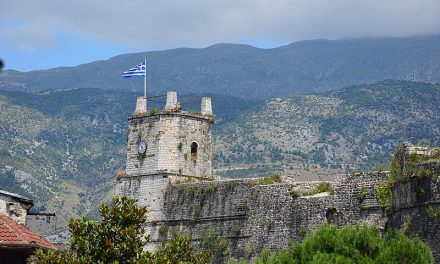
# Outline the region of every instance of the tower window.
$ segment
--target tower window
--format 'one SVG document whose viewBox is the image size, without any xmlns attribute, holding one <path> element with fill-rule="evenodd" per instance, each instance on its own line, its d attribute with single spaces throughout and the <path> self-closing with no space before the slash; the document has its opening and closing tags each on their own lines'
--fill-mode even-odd
<svg viewBox="0 0 440 264">
<path fill-rule="evenodd" d="M 191 160 L 196 161 L 197 159 L 198 144 L 196 142 L 192 142 L 191 147 Z"/>
</svg>

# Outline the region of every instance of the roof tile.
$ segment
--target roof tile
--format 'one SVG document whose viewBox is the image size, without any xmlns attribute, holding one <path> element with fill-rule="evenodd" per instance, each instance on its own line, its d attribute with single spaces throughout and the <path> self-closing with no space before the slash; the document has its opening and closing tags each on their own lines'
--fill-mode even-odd
<svg viewBox="0 0 440 264">
<path fill-rule="evenodd" d="M 37 246 L 42 248 L 55 250 L 60 251 L 60 248 L 53 244 L 45 240 L 40 236 L 34 233 L 24 226 L 17 223 L 6 215 L 0 213 L 0 246 L 4 245 L 13 246 L 28 246 L 32 247 Z"/>
</svg>

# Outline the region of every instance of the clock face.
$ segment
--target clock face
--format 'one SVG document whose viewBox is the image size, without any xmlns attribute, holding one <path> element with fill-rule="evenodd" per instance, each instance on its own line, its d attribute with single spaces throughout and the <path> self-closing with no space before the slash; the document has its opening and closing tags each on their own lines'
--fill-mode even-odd
<svg viewBox="0 0 440 264">
<path fill-rule="evenodd" d="M 143 141 L 141 141 L 138 146 L 138 152 L 141 154 L 145 153 L 147 149 L 147 146 L 145 142 Z"/>
</svg>

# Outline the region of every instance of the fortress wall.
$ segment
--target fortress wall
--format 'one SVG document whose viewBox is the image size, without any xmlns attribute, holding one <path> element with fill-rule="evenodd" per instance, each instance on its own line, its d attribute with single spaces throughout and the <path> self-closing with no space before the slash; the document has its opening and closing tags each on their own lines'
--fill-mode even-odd
<svg viewBox="0 0 440 264">
<path fill-rule="evenodd" d="M 438 242 L 440 239 L 440 215 L 430 215 L 428 212 L 429 208 L 440 213 L 440 206 L 439 193 L 440 183 L 439 179 L 431 177 L 426 177 L 420 178 L 414 177 L 402 182 L 398 183 L 393 186 L 393 199 L 395 207 L 389 218 L 389 225 L 396 228 L 403 228 L 419 237 L 428 244 L 432 251 L 436 263 L 440 263 L 440 245 Z"/>
<path fill-rule="evenodd" d="M 126 196 L 130 198 L 137 199 L 139 206 L 146 206 L 147 209 L 148 221 L 155 220 L 163 219 L 164 217 L 163 211 L 164 199 L 164 191 L 168 183 L 167 175 L 163 174 L 156 175 L 143 176 L 129 177 L 124 177 L 119 180 L 117 184 L 118 194 Z"/>
<path fill-rule="evenodd" d="M 232 256 L 237 257 L 251 257 L 257 255 L 265 246 L 275 251 L 287 246 L 289 240 L 299 241 L 303 240 L 308 232 L 314 229 L 321 224 L 328 222 L 341 226 L 361 223 L 385 225 L 385 217 L 381 209 L 369 199 L 375 201 L 374 192 L 374 187 L 382 180 L 383 174 L 375 174 L 343 177 L 333 184 L 336 192 L 332 195 L 325 193 L 310 196 L 292 197 L 291 192 L 294 187 L 312 188 L 317 183 L 287 183 L 267 185 L 257 185 L 250 180 L 201 182 L 195 183 L 168 184 L 164 193 L 163 206 L 163 219 L 149 224 L 153 240 L 152 244 L 157 244 L 170 238 L 173 230 L 183 231 L 191 236 L 193 241 L 197 243 L 202 235 L 203 230 L 220 230 L 222 235 L 228 238 Z M 361 208 L 359 193 L 363 187 L 368 191 L 364 203 L 368 200 L 371 205 L 367 208 Z M 167 231 L 165 235 L 160 233 L 161 228 Z"/>
</svg>

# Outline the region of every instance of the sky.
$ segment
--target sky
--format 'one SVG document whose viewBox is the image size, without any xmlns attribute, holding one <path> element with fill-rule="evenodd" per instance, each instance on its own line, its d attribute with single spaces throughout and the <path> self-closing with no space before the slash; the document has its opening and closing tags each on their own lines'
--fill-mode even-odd
<svg viewBox="0 0 440 264">
<path fill-rule="evenodd" d="M 112 0 L 29 0 L 25 1 L 9 0 L 0 0 L 0 57 L 4 62 L 5 68 L 26 71 L 52 68 L 62 66 L 73 66 L 107 58 L 126 53 L 160 50 L 182 47 L 202 48 L 218 43 L 238 43 L 247 44 L 262 48 L 271 48 L 302 40 L 313 39 L 344 39 L 368 37 L 392 37 L 440 34 L 440 0 L 157 0 L 153 1 L 145 0 L 116 1 Z"/>
</svg>

